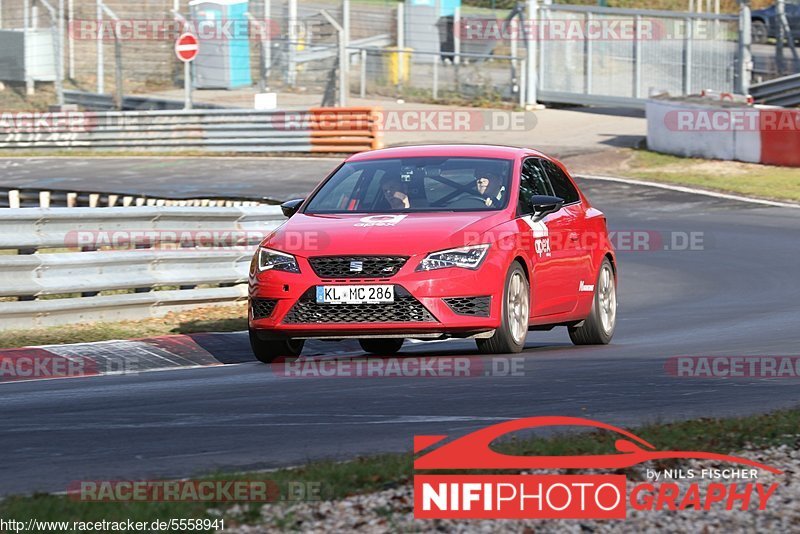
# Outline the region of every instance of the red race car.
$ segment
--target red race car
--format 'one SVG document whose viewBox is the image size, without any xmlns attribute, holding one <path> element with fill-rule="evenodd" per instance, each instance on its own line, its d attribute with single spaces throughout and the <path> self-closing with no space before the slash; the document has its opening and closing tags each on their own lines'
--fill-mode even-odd
<svg viewBox="0 0 800 534">
<path fill-rule="evenodd" d="M 516 353 L 522 351 L 528 331 L 566 326 L 574 344 L 608 344 L 616 324 L 616 258 L 608 238 L 605 216 L 580 192 L 562 164 L 531 149 L 476 145 L 400 147 L 352 155 L 306 198 L 287 202 L 281 207 L 289 220 L 263 240 L 251 265 L 249 295 L 250 340 L 255 356 L 262 362 L 301 354 L 305 339 L 359 338 L 362 348 L 369 353 L 390 354 L 399 351 L 405 339 L 474 338 L 481 353 Z"/>
</svg>

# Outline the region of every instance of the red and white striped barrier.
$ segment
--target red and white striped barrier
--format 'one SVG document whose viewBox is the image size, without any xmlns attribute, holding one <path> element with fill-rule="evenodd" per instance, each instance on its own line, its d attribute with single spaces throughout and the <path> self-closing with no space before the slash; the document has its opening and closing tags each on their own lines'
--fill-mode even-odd
<svg viewBox="0 0 800 534">
<path fill-rule="evenodd" d="M 772 107 L 753 107 L 722 101 L 715 103 L 660 100 L 649 100 L 646 107 L 648 130 L 648 148 L 653 151 L 682 156 L 708 159 L 729 160 L 785 166 L 800 166 L 800 109 L 788 109 Z"/>
</svg>

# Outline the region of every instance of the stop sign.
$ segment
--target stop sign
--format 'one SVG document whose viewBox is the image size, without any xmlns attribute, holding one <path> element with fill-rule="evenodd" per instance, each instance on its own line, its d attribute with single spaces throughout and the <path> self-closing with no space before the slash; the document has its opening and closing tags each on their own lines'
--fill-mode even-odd
<svg viewBox="0 0 800 534">
<path fill-rule="evenodd" d="M 185 33 L 178 37 L 175 46 L 175 52 L 178 58 L 179 59 L 184 62 L 192 62 L 196 57 L 199 50 L 199 45 L 197 37 L 189 33 Z"/>
</svg>

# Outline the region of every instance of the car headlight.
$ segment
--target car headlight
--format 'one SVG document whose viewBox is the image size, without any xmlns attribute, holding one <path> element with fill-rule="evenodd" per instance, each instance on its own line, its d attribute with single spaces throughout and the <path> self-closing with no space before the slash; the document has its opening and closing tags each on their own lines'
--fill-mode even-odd
<svg viewBox="0 0 800 534">
<path fill-rule="evenodd" d="M 430 253 L 418 266 L 417 271 L 427 271 L 453 267 L 457 267 L 475 270 L 479 268 L 485 258 L 490 245 L 488 244 L 482 244 Z"/>
<path fill-rule="evenodd" d="M 281 271 L 295 273 L 301 273 L 295 257 L 292 255 L 266 248 L 260 247 L 257 254 L 257 270 L 260 272 L 271 270 Z"/>
</svg>

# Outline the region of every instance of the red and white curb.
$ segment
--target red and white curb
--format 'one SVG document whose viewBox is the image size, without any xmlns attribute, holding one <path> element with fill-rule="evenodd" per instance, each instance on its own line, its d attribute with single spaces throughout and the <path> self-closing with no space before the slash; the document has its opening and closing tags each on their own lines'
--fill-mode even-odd
<svg viewBox="0 0 800 534">
<path fill-rule="evenodd" d="M 0 350 L 0 383 L 126 374 L 225 365 L 189 335 L 175 335 L 135 340 L 120 340 L 47 346 Z"/>
</svg>

